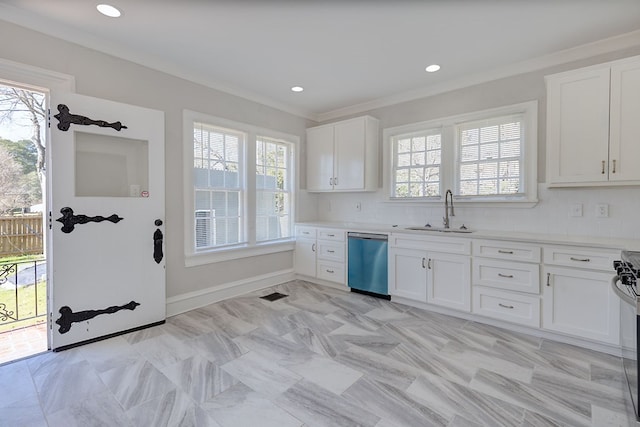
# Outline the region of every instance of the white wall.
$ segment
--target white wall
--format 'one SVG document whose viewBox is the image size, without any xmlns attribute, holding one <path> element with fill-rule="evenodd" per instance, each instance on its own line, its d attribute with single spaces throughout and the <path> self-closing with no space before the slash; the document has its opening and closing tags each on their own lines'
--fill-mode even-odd
<svg viewBox="0 0 640 427">
<path fill-rule="evenodd" d="M 470 228 L 623 238 L 640 238 L 640 187 L 614 187 L 594 189 L 547 189 L 545 183 L 546 129 L 546 100 L 544 75 L 640 54 L 640 46 L 537 71 L 497 80 L 421 99 L 365 112 L 380 120 L 381 129 L 445 117 L 538 99 L 538 160 L 539 202 L 534 208 L 470 207 L 456 206 L 456 216 L 452 219 L 454 227 L 464 223 Z M 433 225 L 441 225 L 445 207 L 439 204 L 389 202 L 387 193 L 380 189 L 376 193 L 322 194 L 318 196 L 318 220 L 392 224 L 421 225 L 428 221 Z M 595 210 L 598 203 L 609 204 L 609 218 L 595 218 Z M 569 207 L 576 203 L 583 203 L 583 217 L 575 218 L 569 216 Z M 356 212 L 355 202 L 362 202 L 362 212 Z"/>
<path fill-rule="evenodd" d="M 183 229 L 182 110 L 188 109 L 204 113 L 300 136 L 303 142 L 306 127 L 315 123 L 275 109 L 231 95 L 227 94 L 120 59 L 27 29 L 0 20 L 0 58 L 75 76 L 77 93 L 165 111 L 166 159 L 166 241 L 167 296 L 171 297 L 244 280 L 252 277 L 292 268 L 292 251 L 190 268 L 185 268 L 183 252 L 184 233 Z M 298 218 L 303 220 L 315 217 L 315 197 L 307 197 L 303 191 L 300 195 Z M 303 143 L 300 152 L 304 159 L 305 152 Z"/>
</svg>

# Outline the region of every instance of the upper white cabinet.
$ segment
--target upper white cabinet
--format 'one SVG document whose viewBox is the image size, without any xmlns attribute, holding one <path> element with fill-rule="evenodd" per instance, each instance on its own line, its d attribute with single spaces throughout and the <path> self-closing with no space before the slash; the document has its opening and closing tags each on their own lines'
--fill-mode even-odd
<svg viewBox="0 0 640 427">
<path fill-rule="evenodd" d="M 640 169 L 634 164 L 640 153 L 640 57 L 627 59 L 557 74 L 546 77 L 547 89 L 547 181 L 550 186 L 566 186 L 640 184 Z"/>
<path fill-rule="evenodd" d="M 307 189 L 314 192 L 337 191 L 376 191 L 378 184 L 378 159 L 379 123 L 377 119 L 369 116 L 365 116 L 307 129 Z"/>
</svg>

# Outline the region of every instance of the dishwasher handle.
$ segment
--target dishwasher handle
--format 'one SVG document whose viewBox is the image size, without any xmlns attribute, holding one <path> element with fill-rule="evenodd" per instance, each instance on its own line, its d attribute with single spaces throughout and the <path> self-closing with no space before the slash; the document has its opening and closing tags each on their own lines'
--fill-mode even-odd
<svg viewBox="0 0 640 427">
<path fill-rule="evenodd" d="M 361 239 L 377 240 L 388 241 L 388 236 L 384 234 L 364 233 L 352 232 L 348 232 L 347 234 L 348 238 Z"/>
</svg>

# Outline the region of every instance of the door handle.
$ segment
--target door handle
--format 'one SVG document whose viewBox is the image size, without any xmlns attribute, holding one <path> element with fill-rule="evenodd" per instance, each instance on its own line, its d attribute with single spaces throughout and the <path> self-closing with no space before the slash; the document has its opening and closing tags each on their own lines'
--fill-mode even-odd
<svg viewBox="0 0 640 427">
<path fill-rule="evenodd" d="M 155 230 L 153 236 L 153 240 L 154 244 L 153 255 L 155 262 L 159 264 L 163 258 L 163 233 L 159 228 Z M 155 225 L 159 227 L 163 224 L 163 221 L 157 218 L 154 222 Z"/>
</svg>

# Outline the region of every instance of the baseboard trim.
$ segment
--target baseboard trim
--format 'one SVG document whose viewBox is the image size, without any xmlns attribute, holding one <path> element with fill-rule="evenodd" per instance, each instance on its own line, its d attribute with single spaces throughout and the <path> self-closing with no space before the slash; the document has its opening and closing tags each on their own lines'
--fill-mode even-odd
<svg viewBox="0 0 640 427">
<path fill-rule="evenodd" d="M 167 318 L 173 316 L 217 302 L 241 295 L 287 282 L 295 279 L 295 274 L 293 269 L 288 269 L 253 277 L 197 291 L 187 293 L 167 298 L 166 307 Z"/>
</svg>

